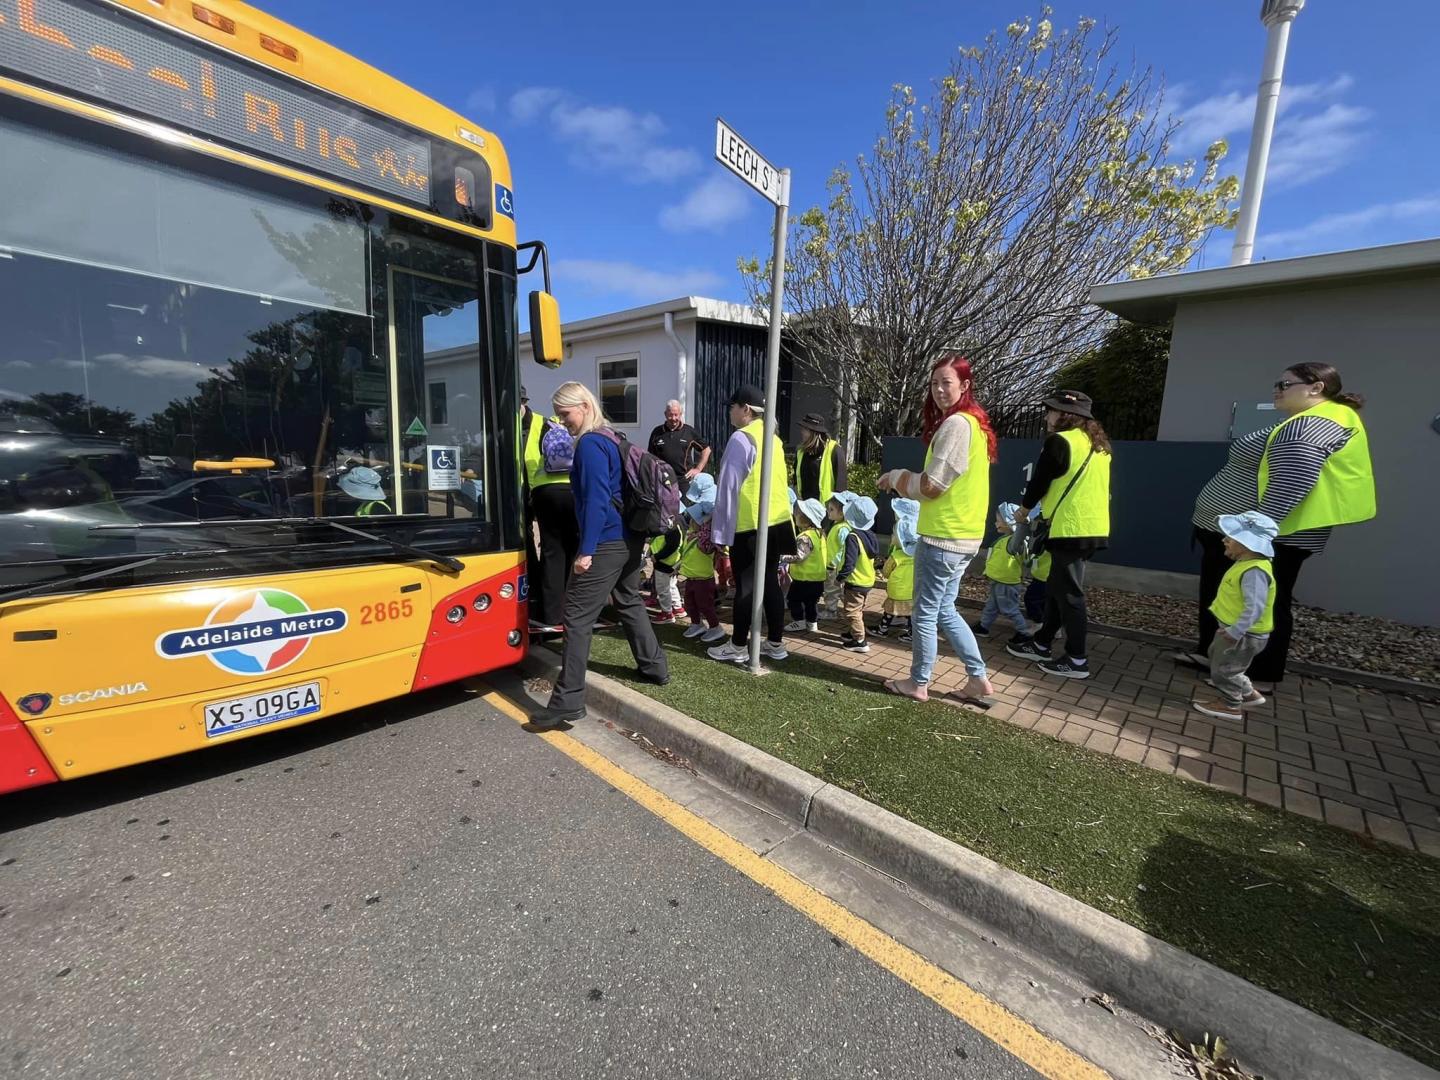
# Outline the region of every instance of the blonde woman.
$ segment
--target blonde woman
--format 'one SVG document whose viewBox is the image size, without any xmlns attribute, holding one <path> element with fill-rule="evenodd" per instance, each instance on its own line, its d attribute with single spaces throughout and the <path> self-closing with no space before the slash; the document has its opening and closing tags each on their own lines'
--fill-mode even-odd
<svg viewBox="0 0 1440 1080">
<path fill-rule="evenodd" d="M 571 480 L 579 527 L 578 553 L 573 563 L 564 601 L 564 644 L 561 671 L 544 715 L 532 721 L 532 727 L 547 730 L 585 718 L 585 679 L 594 626 L 608 599 L 613 604 L 634 656 L 640 677 L 659 686 L 669 682 L 668 666 L 649 619 L 639 590 L 644 538 L 625 530 L 619 511 L 622 500 L 622 460 L 597 400 L 587 387 L 574 381 L 562 384 L 552 397 L 555 414 L 575 440 Z"/>
</svg>

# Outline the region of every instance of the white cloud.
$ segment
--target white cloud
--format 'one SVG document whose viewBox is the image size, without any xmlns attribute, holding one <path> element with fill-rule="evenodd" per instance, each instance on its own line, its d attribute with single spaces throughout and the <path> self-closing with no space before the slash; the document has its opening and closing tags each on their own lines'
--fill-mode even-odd
<svg viewBox="0 0 1440 1080">
<path fill-rule="evenodd" d="M 719 275 L 704 269 L 687 269 L 676 271 L 658 271 L 626 262 L 582 259 L 562 259 L 556 261 L 555 272 L 557 286 L 563 281 L 563 288 L 575 287 L 590 293 L 621 295 L 648 302 L 654 302 L 679 296 L 704 295 L 715 291 L 725 283 Z"/>
<path fill-rule="evenodd" d="M 1377 204 L 1354 211 L 1326 215 L 1298 228 L 1262 234 L 1257 240 L 1256 251 L 1262 255 L 1288 255 L 1310 253 L 1320 250 L 1335 250 L 1377 242 L 1375 234 L 1386 231 L 1386 226 L 1405 226 L 1423 231 L 1440 229 L 1440 191 L 1394 202 Z M 1380 242 L 1397 242 L 1421 237 L 1395 237 Z"/>
<path fill-rule="evenodd" d="M 498 110 L 498 94 L 493 86 L 485 85 L 472 90 L 466 99 L 465 106 L 468 115 L 492 115 Z"/>
<path fill-rule="evenodd" d="M 1267 184 L 1294 187 L 1348 166 L 1363 143 L 1371 110 L 1337 100 L 1350 92 L 1355 84 L 1353 77 L 1343 73 L 1331 80 L 1282 86 L 1267 172 Z M 1187 105 L 1188 91 L 1182 86 L 1171 95 L 1171 113 L 1183 123 L 1172 139 L 1172 151 L 1183 156 L 1199 156 L 1216 139 L 1227 138 L 1234 152 L 1226 163 L 1227 169 L 1243 174 L 1255 107 L 1255 93 L 1230 90 Z"/>
<path fill-rule="evenodd" d="M 718 231 L 728 224 L 743 218 L 751 207 L 753 201 L 751 192 L 736 178 L 726 173 L 716 173 L 704 181 L 679 203 L 667 206 L 660 212 L 659 223 L 669 231 L 679 233 L 693 231 Z"/>
<path fill-rule="evenodd" d="M 3 366 L 7 368 L 20 370 L 31 369 L 35 366 L 33 363 L 23 360 L 11 360 L 6 362 Z"/>
<path fill-rule="evenodd" d="M 145 354 L 139 355 L 130 355 L 118 353 L 102 353 L 91 358 L 95 361 L 107 363 L 132 374 L 148 378 L 197 379 L 206 375 L 211 369 L 193 361 L 185 361 Z M 78 368 L 85 366 L 83 360 L 66 360 L 64 366 Z"/>
<path fill-rule="evenodd" d="M 510 96 L 509 110 L 516 123 L 529 123 L 544 116 L 554 137 L 571 148 L 570 160 L 577 166 L 593 170 L 614 171 L 633 181 L 671 181 L 698 169 L 701 160 L 693 150 L 664 145 L 666 126 L 656 113 L 640 113 L 620 105 L 599 105 L 582 102 L 557 87 L 536 86 L 523 89 Z"/>
</svg>

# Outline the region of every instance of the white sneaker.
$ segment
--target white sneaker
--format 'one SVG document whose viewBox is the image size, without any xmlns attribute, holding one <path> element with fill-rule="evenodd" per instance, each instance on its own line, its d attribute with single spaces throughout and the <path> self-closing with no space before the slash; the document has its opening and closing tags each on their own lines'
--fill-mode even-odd
<svg viewBox="0 0 1440 1080">
<path fill-rule="evenodd" d="M 723 627 L 717 626 L 704 631 L 701 637 L 702 643 L 709 645 L 726 640 L 730 635 Z"/>
<path fill-rule="evenodd" d="M 784 626 L 784 631 L 788 633 L 796 633 L 803 632 L 814 625 L 809 624 L 802 620 L 795 620 L 788 623 Z"/>
<path fill-rule="evenodd" d="M 766 640 L 761 642 L 761 655 L 766 658 L 774 660 L 784 660 L 788 658 L 788 652 L 782 643 L 776 643 Z"/>
<path fill-rule="evenodd" d="M 818 622 L 809 622 L 804 625 L 807 631 L 813 633 L 820 631 Z"/>
<path fill-rule="evenodd" d="M 714 660 L 725 662 L 742 663 L 748 661 L 748 651 L 742 648 L 736 647 L 732 642 L 728 641 L 707 650 L 707 655 Z"/>
<path fill-rule="evenodd" d="M 692 623 L 687 627 L 682 636 L 687 639 L 692 639 L 700 637 L 706 633 L 706 628 L 703 623 L 697 621 Z"/>
</svg>

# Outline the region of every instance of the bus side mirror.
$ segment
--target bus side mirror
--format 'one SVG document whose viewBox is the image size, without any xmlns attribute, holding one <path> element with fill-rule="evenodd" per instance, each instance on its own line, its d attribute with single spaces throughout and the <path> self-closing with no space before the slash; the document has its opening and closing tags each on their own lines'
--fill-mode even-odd
<svg viewBox="0 0 1440 1080">
<path fill-rule="evenodd" d="M 552 368 L 560 366 L 563 361 L 563 347 L 561 337 L 561 325 L 558 304 L 554 296 L 547 292 L 537 290 L 529 293 L 529 325 L 533 358 L 537 363 Z"/>
</svg>

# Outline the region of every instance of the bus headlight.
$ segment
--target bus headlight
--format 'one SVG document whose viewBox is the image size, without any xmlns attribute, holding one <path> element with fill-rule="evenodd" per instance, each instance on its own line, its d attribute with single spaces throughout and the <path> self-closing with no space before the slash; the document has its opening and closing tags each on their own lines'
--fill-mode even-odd
<svg viewBox="0 0 1440 1080">
<path fill-rule="evenodd" d="M 499 590 L 499 594 L 502 599 L 508 600 L 512 598 L 514 594 L 514 586 L 509 583 L 504 583 Z"/>
<path fill-rule="evenodd" d="M 447 621 L 452 624 L 459 624 L 465 619 L 467 612 L 463 605 L 455 605 L 450 608 L 446 614 Z"/>
<path fill-rule="evenodd" d="M 489 594 L 482 593 L 476 596 L 473 602 L 474 609 L 478 612 L 484 612 L 489 609 L 492 603 L 492 599 Z"/>
</svg>

